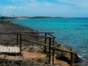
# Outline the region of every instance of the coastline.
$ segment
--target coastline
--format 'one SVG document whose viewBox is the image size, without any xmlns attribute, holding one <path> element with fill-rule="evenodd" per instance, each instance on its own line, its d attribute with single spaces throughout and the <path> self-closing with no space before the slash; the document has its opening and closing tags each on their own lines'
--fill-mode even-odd
<svg viewBox="0 0 88 66">
<path fill-rule="evenodd" d="M 30 32 L 30 31 L 36 31 L 36 30 L 32 30 L 32 29 L 15 24 L 12 23 L 0 23 L 0 32 L 4 33 L 3 32 L 28 32 L 29 31 Z M 64 48 L 68 50 L 70 50 L 71 48 L 69 48 L 61 44 L 59 44 L 57 42 L 55 44 L 56 46 L 64 49 Z M 30 46 L 28 46 L 28 43 L 26 47 L 28 46 L 29 48 L 32 48 L 32 50 L 22 49 L 31 52 L 35 51 L 36 49 L 33 49 L 34 46 L 32 46 L 30 47 Z M 62 54 L 62 55 L 64 55 L 64 53 L 62 53 L 60 52 L 58 53 L 58 52 L 56 52 L 57 58 L 58 59 L 58 57 L 60 57 L 60 55 Z M 68 59 L 70 59 L 70 55 L 67 53 L 65 54 L 65 57 L 67 57 Z M 41 49 L 37 50 L 38 52 L 43 52 L 41 51 L 42 48 Z M 41 46 L 37 46 L 37 49 Z M 76 60 L 79 58 L 75 59 Z M 24 46 L 23 48 L 25 48 Z M 67 64 L 69 65 L 68 63 Z M 73 51 L 75 51 L 73 50 Z M 59 54 L 61 54 L 59 55 Z M 62 64 L 64 64 L 62 63 Z M 63 60 L 62 60 L 63 61 Z M 66 61 L 65 61 L 66 62 Z M 68 62 L 68 61 L 67 61 Z"/>
</svg>

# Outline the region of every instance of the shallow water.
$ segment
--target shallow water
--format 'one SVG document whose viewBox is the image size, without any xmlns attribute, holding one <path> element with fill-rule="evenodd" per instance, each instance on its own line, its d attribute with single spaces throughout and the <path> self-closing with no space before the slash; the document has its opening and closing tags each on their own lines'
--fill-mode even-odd
<svg viewBox="0 0 88 66">
<path fill-rule="evenodd" d="M 84 58 L 88 58 L 88 48 L 87 50 L 88 46 L 88 18 L 46 18 L 44 19 L 32 19 L 18 20 L 13 20 L 12 23 L 13 23 L 25 26 L 31 28 L 35 30 L 37 30 L 41 32 L 41 31 L 44 32 L 48 32 L 46 31 L 50 32 L 48 31 L 53 32 L 55 33 L 53 35 L 57 37 L 56 41 L 60 43 L 68 46 L 76 50 L 78 54 Z"/>
<path fill-rule="evenodd" d="M 85 60 L 77 65 L 81 66 L 88 66 L 88 59 L 85 59 Z"/>
</svg>

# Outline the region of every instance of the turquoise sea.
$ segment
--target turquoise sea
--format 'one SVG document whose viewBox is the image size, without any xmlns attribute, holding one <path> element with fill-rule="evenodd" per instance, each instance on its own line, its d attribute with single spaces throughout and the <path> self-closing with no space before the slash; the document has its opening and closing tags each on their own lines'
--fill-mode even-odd
<svg viewBox="0 0 88 66">
<path fill-rule="evenodd" d="M 31 28 L 35 30 L 37 30 L 41 32 L 50 32 L 48 31 L 53 32 L 55 33 L 53 34 L 56 38 L 56 41 L 60 43 L 68 46 L 74 49 L 74 51 L 75 49 L 77 53 L 83 58 L 88 58 L 88 18 L 43 18 L 39 19 L 31 19 L 17 20 L 12 20 L 12 23 L 18 24 L 24 26 Z"/>
</svg>

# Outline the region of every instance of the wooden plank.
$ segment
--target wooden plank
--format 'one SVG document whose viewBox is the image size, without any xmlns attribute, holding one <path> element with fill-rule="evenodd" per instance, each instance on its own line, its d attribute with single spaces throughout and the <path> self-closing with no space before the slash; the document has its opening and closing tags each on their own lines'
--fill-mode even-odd
<svg viewBox="0 0 88 66">
<path fill-rule="evenodd" d="M 0 53 L 20 53 L 20 49 L 21 48 L 17 47 L 5 46 L 1 46 L 0 44 Z"/>
<path fill-rule="evenodd" d="M 26 32 L 9 32 L 4 34 L 8 34 L 11 33 L 9 34 L 13 33 L 17 34 L 18 33 L 55 33 L 53 32 L 41 32 L 33 31 L 30 31 Z M 5 33 L 3 32 L 4 33 L 0 33 L 1 34 Z"/>
<path fill-rule="evenodd" d="M 66 50 L 53 46 L 51 46 L 51 49 L 57 51 L 67 52 L 71 53 L 76 54 L 76 53 L 72 51 Z M 49 47 L 49 45 L 47 44 L 41 43 L 36 41 L 30 40 L 24 40 L 24 41 L 36 43 L 43 46 Z"/>
<path fill-rule="evenodd" d="M 1 50 L 2 53 L 4 48 L 4 47 L 2 45 Z"/>
<path fill-rule="evenodd" d="M 3 52 L 7 52 L 6 48 L 8 47 L 3 46 L 4 48 L 3 47 Z"/>
<path fill-rule="evenodd" d="M 20 48 L 17 47 L 18 52 L 20 52 Z"/>
<path fill-rule="evenodd" d="M 19 53 L 20 51 L 21 50 L 17 47 L 14 47 L 15 53 Z"/>
<path fill-rule="evenodd" d="M 10 51 L 11 54 L 12 52 L 12 47 L 9 47 Z"/>
<path fill-rule="evenodd" d="M 0 51 L 1 53 L 1 48 L 2 46 L 0 44 Z"/>
<path fill-rule="evenodd" d="M 5 52 L 9 53 L 10 51 L 9 47 L 7 45 L 7 51 Z"/>
<path fill-rule="evenodd" d="M 15 52 L 18 53 L 18 51 L 17 47 L 14 47 Z"/>
</svg>

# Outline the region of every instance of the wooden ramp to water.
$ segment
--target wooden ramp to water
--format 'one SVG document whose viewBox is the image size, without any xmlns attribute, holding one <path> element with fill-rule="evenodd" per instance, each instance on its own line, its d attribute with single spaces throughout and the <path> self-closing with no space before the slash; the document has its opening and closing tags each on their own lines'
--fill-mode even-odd
<svg viewBox="0 0 88 66">
<path fill-rule="evenodd" d="M 15 46 L 14 47 L 10 46 L 6 46 L 0 45 L 0 53 L 20 53 L 20 48 Z"/>
</svg>

